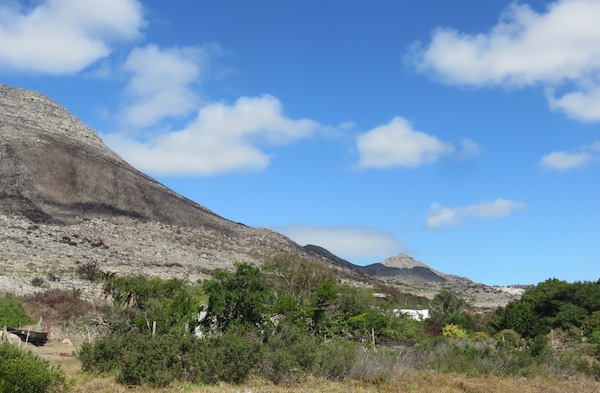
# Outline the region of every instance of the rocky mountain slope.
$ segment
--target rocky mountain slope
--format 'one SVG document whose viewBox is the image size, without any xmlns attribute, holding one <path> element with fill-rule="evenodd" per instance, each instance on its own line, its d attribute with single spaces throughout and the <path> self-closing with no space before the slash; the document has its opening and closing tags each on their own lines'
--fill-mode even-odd
<svg viewBox="0 0 600 393">
<path fill-rule="evenodd" d="M 432 290 L 447 285 L 460 292 L 478 284 L 436 272 L 406 256 L 399 256 L 371 266 L 359 267 L 341 259 L 317 246 L 303 248 L 282 235 L 266 229 L 252 228 L 220 217 L 206 208 L 175 193 L 132 167 L 104 145 L 97 133 L 83 124 L 63 107 L 39 93 L 0 85 L 0 262 L 3 270 L 0 274 L 0 292 L 26 293 L 37 290 L 32 278 L 40 278 L 50 287 L 80 287 L 92 294 L 97 288 L 79 279 L 75 273 L 80 265 L 95 264 L 102 270 L 125 274 L 146 274 L 164 277 L 179 277 L 194 281 L 205 278 L 216 268 L 230 268 L 234 262 L 242 261 L 259 264 L 270 256 L 283 252 L 291 252 L 337 268 L 351 279 L 375 282 L 379 280 L 414 291 L 424 290 L 431 296 Z M 474 296 L 471 301 L 483 305 L 507 302 L 504 297 Z"/>
</svg>

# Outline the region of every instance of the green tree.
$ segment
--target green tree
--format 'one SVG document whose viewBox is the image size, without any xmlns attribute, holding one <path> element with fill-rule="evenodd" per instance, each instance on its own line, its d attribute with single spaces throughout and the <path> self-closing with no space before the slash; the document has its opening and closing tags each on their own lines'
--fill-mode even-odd
<svg viewBox="0 0 600 393">
<path fill-rule="evenodd" d="M 583 320 L 585 320 L 588 316 L 588 311 L 584 308 L 575 304 L 571 303 L 563 303 L 559 308 L 559 310 L 554 319 L 553 326 L 556 327 L 560 327 L 565 330 L 569 330 L 575 327 L 581 326 Z"/>
<path fill-rule="evenodd" d="M 246 263 L 235 264 L 236 269 L 234 273 L 222 270 L 216 272 L 213 279 L 203 282 L 203 288 L 208 297 L 207 316 L 204 321 L 208 328 L 213 322 L 219 330 L 226 331 L 231 323 L 245 323 L 255 326 L 264 322 L 264 316 L 265 306 L 270 298 L 271 292 L 258 268 Z"/>
<path fill-rule="evenodd" d="M 113 330 L 125 333 L 132 329 L 143 331 L 151 331 L 153 322 L 156 322 L 157 333 L 182 333 L 186 324 L 190 323 L 198 312 L 200 305 L 200 299 L 190 293 L 188 286 L 182 280 L 176 279 L 163 280 L 159 278 L 148 278 L 140 275 L 133 277 L 112 277 L 104 283 L 104 292 L 111 296 L 119 309 L 105 309 L 105 317 L 109 320 Z"/>
<path fill-rule="evenodd" d="M 335 280 L 335 275 L 332 270 L 314 261 L 309 260 L 290 253 L 285 253 L 275 256 L 264 264 L 262 268 L 268 283 L 274 290 L 274 294 L 278 300 L 281 297 L 286 297 L 294 302 L 302 308 L 311 302 L 313 293 L 322 285 L 326 282 Z"/>
<path fill-rule="evenodd" d="M 431 309 L 434 315 L 440 316 L 444 316 L 453 312 L 462 311 L 465 306 L 464 300 L 459 297 L 454 293 L 450 291 L 446 290 L 442 290 L 435 295 L 431 303 Z"/>
<path fill-rule="evenodd" d="M 532 305 L 528 302 L 512 302 L 507 305 L 505 310 L 503 327 L 513 330 L 522 336 L 534 336 L 539 334 L 543 334 L 543 326 L 537 323 Z"/>
<path fill-rule="evenodd" d="M 497 310 L 491 320 L 490 325 L 497 331 L 504 329 L 513 329 L 526 338 L 531 338 L 547 334 L 552 328 L 559 328 L 569 331 L 582 327 L 584 323 L 593 324 L 590 315 L 600 307 L 600 282 L 583 282 L 569 283 L 553 278 L 540 283 L 534 287 L 527 290 L 520 300 L 509 303 L 506 308 Z M 588 333 L 590 328 L 585 328 Z"/>
</svg>

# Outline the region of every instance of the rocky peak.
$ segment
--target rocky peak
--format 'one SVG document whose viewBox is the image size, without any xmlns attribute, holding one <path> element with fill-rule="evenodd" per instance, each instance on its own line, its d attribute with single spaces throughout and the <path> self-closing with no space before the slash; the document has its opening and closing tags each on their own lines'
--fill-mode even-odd
<svg viewBox="0 0 600 393">
<path fill-rule="evenodd" d="M 23 89 L 15 88 L 0 84 L 0 126 L 2 139 L 6 141 L 12 141 L 48 136 L 58 137 L 75 141 L 96 149 L 115 158 L 118 156 L 105 147 L 97 132 L 84 125 L 81 121 L 56 102 L 37 92 Z"/>
<path fill-rule="evenodd" d="M 416 267 L 422 267 L 431 270 L 431 268 L 423 263 L 417 261 L 409 255 L 402 253 L 397 255 L 386 259 L 381 264 L 387 267 L 393 268 L 404 269 L 410 269 Z"/>
</svg>

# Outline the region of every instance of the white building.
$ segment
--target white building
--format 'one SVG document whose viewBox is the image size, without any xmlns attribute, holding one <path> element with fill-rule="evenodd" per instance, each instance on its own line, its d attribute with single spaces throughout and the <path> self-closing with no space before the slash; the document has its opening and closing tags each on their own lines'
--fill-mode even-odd
<svg viewBox="0 0 600 393">
<path fill-rule="evenodd" d="M 430 318 L 430 313 L 428 309 L 394 309 L 394 314 L 397 316 L 401 315 L 399 314 L 404 314 L 409 316 L 413 319 L 417 321 L 423 321 L 426 319 Z"/>
</svg>

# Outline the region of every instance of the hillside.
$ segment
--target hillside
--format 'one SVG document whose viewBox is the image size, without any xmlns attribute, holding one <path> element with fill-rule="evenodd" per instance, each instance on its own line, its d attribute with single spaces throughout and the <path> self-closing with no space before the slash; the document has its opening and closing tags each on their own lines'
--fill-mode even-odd
<svg viewBox="0 0 600 393">
<path fill-rule="evenodd" d="M 398 257 L 368 267 L 360 267 L 341 259 L 317 246 L 303 248 L 286 237 L 268 229 L 252 228 L 219 216 L 208 209 L 172 191 L 134 168 L 105 146 L 96 131 L 90 129 L 60 105 L 39 93 L 0 85 L 0 260 L 5 268 L 0 278 L 0 292 L 27 293 L 38 290 L 30 282 L 35 277 L 56 277 L 46 284 L 55 287 L 84 287 L 92 294 L 96 288 L 76 278 L 77 267 L 93 263 L 102 270 L 125 274 L 145 274 L 166 277 L 179 277 L 194 281 L 205 278 L 216 268 L 229 268 L 236 262 L 242 261 L 259 264 L 271 256 L 285 251 L 335 267 L 351 279 L 374 283 L 383 282 L 430 297 L 442 287 L 465 294 L 472 303 L 484 306 L 502 304 L 517 295 L 437 272 L 407 256 L 403 260 L 413 260 L 408 265 L 398 264 Z"/>
</svg>

